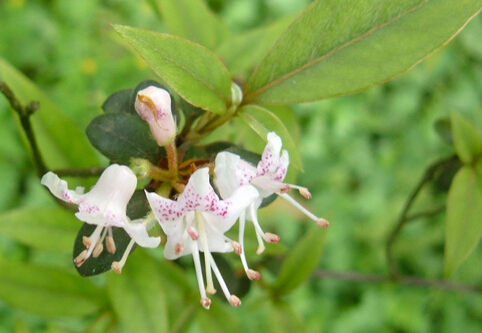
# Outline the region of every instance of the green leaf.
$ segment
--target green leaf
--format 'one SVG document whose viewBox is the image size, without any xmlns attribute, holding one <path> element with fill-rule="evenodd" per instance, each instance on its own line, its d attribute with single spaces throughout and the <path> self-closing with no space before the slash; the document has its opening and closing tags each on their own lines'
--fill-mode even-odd
<svg viewBox="0 0 482 333">
<path fill-rule="evenodd" d="M 307 328 L 306 324 L 297 312 L 293 308 L 290 304 L 284 301 L 280 300 L 276 300 L 270 307 L 270 313 L 269 317 L 271 323 L 270 332 L 295 332 L 300 333 L 307 332 Z"/>
<path fill-rule="evenodd" d="M 303 170 L 302 161 L 299 151 L 291 133 L 281 121 L 274 113 L 263 107 L 255 105 L 246 105 L 241 108 L 237 114 L 241 119 L 245 122 L 267 143 L 267 134 L 272 131 L 276 132 L 281 137 L 283 144 L 283 148 L 289 152 L 290 156 L 290 161 L 293 166 L 299 170 Z"/>
<path fill-rule="evenodd" d="M 120 321 L 129 332 L 168 332 L 168 319 L 165 293 L 163 287 L 163 280 L 160 273 L 160 269 L 157 262 L 141 251 L 139 251 L 128 260 L 121 274 L 110 273 L 108 277 L 107 289 L 114 309 Z"/>
<path fill-rule="evenodd" d="M 133 113 L 130 106 L 132 96 L 134 92 L 134 89 L 126 89 L 124 90 L 118 91 L 108 97 L 106 101 L 103 103 L 102 108 L 105 112 L 116 112 Z"/>
<path fill-rule="evenodd" d="M 225 301 L 220 299 L 216 299 L 212 304 L 208 311 L 204 310 L 201 306 L 199 310 L 198 309 L 197 316 L 198 322 L 203 332 L 216 333 L 222 333 L 226 332 L 235 333 L 240 333 L 242 332 L 240 323 L 238 318 L 231 312 L 226 308 L 228 305 L 221 303 Z"/>
<path fill-rule="evenodd" d="M 130 236 L 121 228 L 112 228 L 113 236 L 116 247 L 116 253 L 110 253 L 106 250 L 106 244 L 104 244 L 104 251 L 97 257 L 90 256 L 80 267 L 75 267 L 81 276 L 91 276 L 100 274 L 110 270 L 113 262 L 116 261 L 120 261 L 131 240 Z M 147 213 L 149 209 L 148 203 L 143 190 L 137 190 L 132 197 L 127 206 L 127 214 L 132 220 L 144 217 Z M 78 233 L 74 243 L 73 258 L 76 258 L 86 247 L 83 242 L 83 236 L 90 237 L 98 225 L 93 225 L 84 223 Z M 135 243 L 130 253 L 131 253 L 136 249 L 137 245 Z"/>
<path fill-rule="evenodd" d="M 60 207 L 48 208 L 25 208 L 9 211 L 0 215 L 0 233 L 16 240 L 24 244 L 40 249 L 44 249 L 64 252 L 69 254 L 72 250 L 72 246 L 80 223 L 72 212 Z"/>
<path fill-rule="evenodd" d="M 17 308 L 40 315 L 47 316 L 80 316 L 94 313 L 98 311 L 104 306 L 105 300 L 103 292 L 94 286 L 90 280 L 84 279 L 79 276 L 66 271 L 51 267 L 45 267 L 0 261 L 0 299 Z"/>
<path fill-rule="evenodd" d="M 136 115 L 126 113 L 114 112 L 109 113 L 105 113 L 93 119 L 86 129 L 86 133 L 93 146 L 97 148 L 101 153 L 113 162 L 128 165 L 132 157 L 143 158 L 157 164 L 160 157 L 159 147 L 152 135 L 146 122 Z"/>
<path fill-rule="evenodd" d="M 296 245 L 284 261 L 277 279 L 271 287 L 274 295 L 278 296 L 285 295 L 291 292 L 304 282 L 312 273 L 317 266 L 322 254 L 324 248 L 325 240 L 327 233 L 326 229 L 318 227 L 313 227 Z"/>
<path fill-rule="evenodd" d="M 234 77 L 239 76 L 245 80 L 247 76 L 262 59 L 275 41 L 288 26 L 293 21 L 294 17 L 290 16 L 281 19 L 266 27 L 255 29 L 228 39 L 216 49 L 216 54 L 218 54 Z"/>
<path fill-rule="evenodd" d="M 455 272 L 473 251 L 482 236 L 482 223 L 480 223 L 482 214 L 482 178 L 470 166 L 464 166 L 458 172 L 454 178 L 447 199 L 447 216 L 445 238 L 445 275 L 448 276 Z"/>
<path fill-rule="evenodd" d="M 480 133 L 474 125 L 460 114 L 456 112 L 451 112 L 451 123 L 453 140 L 456 152 L 462 162 L 466 164 L 472 164 L 480 157 L 482 150 L 482 137 Z"/>
<path fill-rule="evenodd" d="M 479 12 L 482 6 L 482 0 L 388 0 L 349 0 L 345 1 L 331 0 L 317 0 L 310 5 L 294 22 L 277 41 L 249 78 L 245 91 L 245 101 L 249 103 L 268 104 L 290 104 L 318 100 L 357 92 L 385 82 L 406 71 L 443 46 L 455 36 L 467 22 Z"/>
<path fill-rule="evenodd" d="M 40 102 L 40 107 L 31 118 L 30 117 L 39 148 L 48 167 L 53 169 L 71 167 L 90 167 L 99 163 L 97 156 L 86 138 L 83 132 L 66 113 L 61 110 L 33 83 L 26 77 L 14 68 L 4 60 L 0 58 L 0 80 L 5 82 L 12 90 L 19 101 L 24 105 L 32 101 L 36 101 Z M 24 133 L 22 128 L 21 133 Z"/>
<path fill-rule="evenodd" d="M 222 63 L 213 53 L 203 46 L 175 36 L 144 30 L 126 26 L 114 25 L 115 29 L 130 43 L 139 54 L 162 79 L 167 84 L 183 98 L 191 104 L 212 112 L 220 114 L 224 113 L 231 104 L 231 81 L 230 74 Z"/>
<path fill-rule="evenodd" d="M 227 26 L 209 9 L 204 1 L 200 0 L 157 0 L 162 14 L 163 21 L 170 33 L 197 43 L 206 47 L 212 50 L 222 41 L 229 36 L 229 30 Z"/>
</svg>

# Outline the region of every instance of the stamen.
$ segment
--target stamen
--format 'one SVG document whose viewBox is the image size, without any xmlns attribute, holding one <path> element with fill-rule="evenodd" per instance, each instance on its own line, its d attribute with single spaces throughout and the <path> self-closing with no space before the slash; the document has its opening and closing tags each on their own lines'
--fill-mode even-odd
<svg viewBox="0 0 482 333">
<path fill-rule="evenodd" d="M 314 221 L 319 225 L 318 222 L 320 219 L 301 205 L 295 200 L 290 196 L 287 194 L 279 194 L 279 196 L 283 198 L 289 202 Z M 321 226 L 325 225 L 327 224 L 323 222 L 319 222 L 323 224 Z M 329 221 L 323 220 L 327 222 Z"/>
<path fill-rule="evenodd" d="M 209 248 L 205 227 L 205 222 L 203 217 L 201 213 L 196 211 L 195 215 L 198 222 L 198 226 L 200 234 L 204 255 L 205 262 L 206 282 L 207 283 L 206 288 L 206 292 L 210 294 L 215 294 L 216 290 L 214 287 L 211 268 L 211 264 L 212 256 L 210 255 Z"/>
<path fill-rule="evenodd" d="M 254 204 L 253 202 L 250 206 L 250 210 L 252 221 L 256 231 L 256 235 L 258 242 L 258 248 L 256 252 L 258 255 L 264 252 L 265 248 L 263 241 L 264 232 L 262 230 L 257 219 L 256 208 L 255 210 Z M 244 232 L 244 225 L 243 227 L 243 234 Z"/>
<path fill-rule="evenodd" d="M 330 223 L 326 219 L 320 218 L 316 221 L 316 223 L 317 225 L 324 228 L 328 228 Z"/>
<path fill-rule="evenodd" d="M 86 256 L 87 256 L 88 251 L 87 249 L 83 251 L 74 259 L 74 264 L 78 267 L 79 267 L 84 263 L 87 258 Z"/>
<path fill-rule="evenodd" d="M 120 274 L 122 271 L 122 269 L 126 262 L 128 255 L 129 255 L 132 248 L 135 243 L 134 239 L 131 239 L 120 261 L 119 262 L 115 261 L 112 263 L 111 267 L 116 273 Z"/>
<path fill-rule="evenodd" d="M 241 305 L 241 301 L 237 296 L 233 295 L 231 295 L 229 299 L 230 304 L 234 307 L 239 307 Z"/>
<path fill-rule="evenodd" d="M 201 266 L 199 254 L 199 250 L 196 242 L 191 243 L 191 249 L 195 268 L 196 276 L 201 297 L 201 304 L 202 304 L 204 308 L 209 309 L 210 303 L 211 305 L 211 300 L 206 296 L 206 292 L 203 279 Z"/>
<path fill-rule="evenodd" d="M 109 236 L 106 237 L 106 243 L 107 251 L 112 254 L 116 252 L 116 246 L 113 237 L 109 235 Z"/>
<path fill-rule="evenodd" d="M 211 299 L 206 297 L 206 298 L 201 299 L 201 303 L 204 308 L 208 310 L 209 310 L 211 303 L 212 303 Z"/>
<path fill-rule="evenodd" d="M 197 230 L 194 227 L 190 226 L 192 227 L 188 227 L 187 230 L 188 234 L 190 235 L 191 239 L 195 241 L 196 240 L 199 238 L 199 234 Z"/>
<path fill-rule="evenodd" d="M 99 242 L 94 248 L 93 253 L 92 251 L 92 255 L 95 259 L 96 258 L 102 253 L 104 247 L 102 243 Z"/>
<path fill-rule="evenodd" d="M 211 267 L 226 298 L 233 306 L 240 306 L 241 302 L 237 296 L 233 295 L 231 295 L 227 286 L 210 252 L 207 254 L 210 256 L 211 266 Z"/>
<path fill-rule="evenodd" d="M 238 255 L 241 255 L 243 252 L 242 247 L 239 242 L 233 241 L 232 244 L 234 252 Z"/>
<path fill-rule="evenodd" d="M 277 234 L 269 233 L 268 232 L 264 234 L 264 238 L 267 242 L 274 243 L 279 243 L 280 241 L 280 236 L 276 235 Z"/>
<path fill-rule="evenodd" d="M 102 231 L 104 227 L 102 225 L 98 225 L 90 237 L 87 237 L 87 243 L 89 243 L 90 244 L 84 259 L 80 261 L 80 260 L 75 264 L 79 267 L 83 262 L 89 258 L 96 246 L 98 242 L 100 234 Z M 76 259 L 80 257 L 80 255 L 76 258 Z M 75 259 L 74 262 L 76 262 Z"/>
<path fill-rule="evenodd" d="M 179 243 L 178 242 L 175 246 L 175 253 L 176 255 L 180 255 L 184 250 L 184 248 L 183 244 Z"/>
<path fill-rule="evenodd" d="M 281 184 L 279 188 L 279 192 L 281 193 L 285 193 L 289 192 L 291 188 L 290 185 L 286 184 Z"/>
<path fill-rule="evenodd" d="M 250 280 L 259 280 L 261 278 L 261 274 L 257 271 L 250 269 L 249 268 L 246 272 L 247 275 Z"/>
<path fill-rule="evenodd" d="M 289 184 L 291 188 L 293 188 L 298 189 L 299 193 L 304 197 L 307 199 L 311 199 L 312 197 L 312 196 L 308 189 L 304 187 L 299 186 L 297 185 Z"/>
</svg>

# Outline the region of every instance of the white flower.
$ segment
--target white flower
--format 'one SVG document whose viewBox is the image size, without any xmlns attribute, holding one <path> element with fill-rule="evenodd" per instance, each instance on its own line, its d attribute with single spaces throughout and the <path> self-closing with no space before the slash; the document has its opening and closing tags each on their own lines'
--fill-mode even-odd
<svg viewBox="0 0 482 333">
<path fill-rule="evenodd" d="M 259 273 L 248 268 L 243 249 L 243 244 L 245 219 L 251 220 L 254 225 L 259 244 L 257 252 L 258 254 L 264 251 L 263 239 L 269 242 L 279 242 L 279 237 L 271 233 L 264 233 L 259 224 L 257 217 L 257 211 L 263 200 L 271 195 L 276 194 L 289 202 L 317 223 L 318 225 L 326 228 L 330 224 L 326 219 L 319 218 L 310 212 L 286 193 L 292 188 L 298 189 L 303 196 L 309 199 L 311 195 L 308 189 L 295 185 L 283 183 L 289 164 L 289 156 L 287 150 L 281 150 L 282 146 L 281 138 L 275 132 L 270 132 L 267 137 L 268 142 L 263 152 L 261 160 L 256 167 L 241 159 L 238 155 L 227 152 L 222 152 L 217 155 L 215 162 L 215 183 L 220 193 L 222 198 L 230 196 L 238 187 L 250 184 L 256 187 L 259 193 L 258 198 L 240 216 L 239 241 L 241 247 L 240 251 L 243 266 L 247 274 L 250 279 L 259 279 Z"/>
<path fill-rule="evenodd" d="M 139 91 L 136 97 L 135 104 L 135 108 L 140 117 L 147 122 L 154 137 L 160 146 L 165 146 L 172 142 L 175 138 L 177 130 L 176 123 L 171 110 L 171 99 L 169 93 L 165 90 L 152 85 Z"/>
<path fill-rule="evenodd" d="M 212 277 L 213 271 L 228 301 L 234 306 L 238 306 L 242 303 L 235 295 L 231 295 L 210 252 L 227 252 L 232 251 L 236 244 L 224 235 L 234 224 L 239 217 L 240 213 L 246 209 L 258 195 L 258 191 L 252 186 L 241 186 L 223 201 L 219 199 L 209 182 L 209 168 L 201 168 L 192 174 L 183 192 L 176 201 L 165 198 L 154 193 L 146 193 L 148 200 L 153 211 L 162 228 L 167 236 L 167 241 L 164 251 L 164 256 L 168 259 L 172 260 L 192 253 L 201 296 L 201 303 L 205 308 L 209 308 L 211 301 L 205 293 L 215 293 Z M 199 252 L 204 252 L 206 279 L 207 285 L 205 289 L 202 273 Z"/>
<path fill-rule="evenodd" d="M 160 237 L 149 237 L 145 225 L 139 220 L 131 221 L 126 214 L 126 207 L 136 188 L 137 180 L 132 171 L 128 167 L 112 164 L 104 171 L 96 184 L 89 192 L 84 194 L 84 190 L 81 186 L 74 190 L 69 190 L 67 182 L 59 178 L 56 174 L 49 172 L 42 177 L 41 184 L 47 186 L 53 195 L 66 202 L 78 205 L 79 211 L 75 214 L 78 219 L 89 224 L 98 225 L 90 237 L 84 237 L 83 241 L 87 248 L 75 258 L 74 263 L 79 266 L 92 255 L 96 257 L 103 251 L 103 239 L 106 238 L 107 249 L 110 253 L 115 253 L 115 245 L 112 236 L 112 227 L 122 227 L 132 239 L 121 261 L 113 263 L 113 270 L 120 272 L 134 243 L 144 247 L 157 247 L 160 242 Z"/>
</svg>

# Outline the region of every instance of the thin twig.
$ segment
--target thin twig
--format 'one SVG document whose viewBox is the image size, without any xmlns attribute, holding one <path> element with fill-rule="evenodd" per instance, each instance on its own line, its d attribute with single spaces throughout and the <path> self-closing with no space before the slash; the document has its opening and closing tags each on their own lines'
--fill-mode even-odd
<svg viewBox="0 0 482 333">
<path fill-rule="evenodd" d="M 427 279 L 409 276 L 403 276 L 395 277 L 379 274 L 365 274 L 357 272 L 339 272 L 324 270 L 320 270 L 315 273 L 316 278 L 323 278 L 340 280 L 345 281 L 350 281 L 372 283 L 396 283 L 405 285 L 430 288 L 431 287 L 452 291 L 463 292 L 473 292 L 482 293 L 482 286 L 478 285 L 472 285 L 459 283 L 455 283 L 448 281 L 441 280 Z"/>
<path fill-rule="evenodd" d="M 391 276 L 395 278 L 400 276 L 400 274 L 395 260 L 392 253 L 393 245 L 399 234 L 406 223 L 421 217 L 434 216 L 443 211 L 441 207 L 431 211 L 417 213 L 409 216 L 408 213 L 415 200 L 424 186 L 433 180 L 439 168 L 453 159 L 453 156 L 436 162 L 428 168 L 421 179 L 408 197 L 400 214 L 395 227 L 389 236 L 386 245 L 386 256 Z"/>
<path fill-rule="evenodd" d="M 27 139 L 30 144 L 33 160 L 37 175 L 40 177 L 45 174 L 48 170 L 44 162 L 39 149 L 37 143 L 31 123 L 30 117 L 39 107 L 39 103 L 35 101 L 31 102 L 24 107 L 20 102 L 15 96 L 13 92 L 10 88 L 5 82 L 1 81 L 0 84 L 0 90 L 2 94 L 6 97 L 9 102 L 11 106 L 16 112 L 19 116 L 21 125 L 26 135 Z"/>
</svg>

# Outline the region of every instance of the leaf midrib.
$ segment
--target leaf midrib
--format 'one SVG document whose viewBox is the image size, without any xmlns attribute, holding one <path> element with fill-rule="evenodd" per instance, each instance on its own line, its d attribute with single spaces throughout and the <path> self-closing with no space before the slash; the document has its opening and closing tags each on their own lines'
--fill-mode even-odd
<svg viewBox="0 0 482 333">
<path fill-rule="evenodd" d="M 425 1 L 410 9 L 392 18 L 386 22 L 375 27 L 371 29 L 357 37 L 333 49 L 324 55 L 318 58 L 312 60 L 308 62 L 304 65 L 292 71 L 285 74 L 256 90 L 249 92 L 246 96 L 245 100 L 249 101 L 253 100 L 256 96 L 261 94 L 272 87 L 285 81 L 289 78 L 298 74 L 317 63 L 322 61 L 326 59 L 357 42 L 371 35 L 375 32 L 406 16 L 406 15 L 419 9 L 425 5 L 432 0 L 425 0 Z M 253 74 L 253 78 L 258 73 L 259 65 Z M 263 60 L 267 58 L 271 53 L 270 51 Z M 260 64 L 264 63 L 261 60 Z"/>
</svg>

